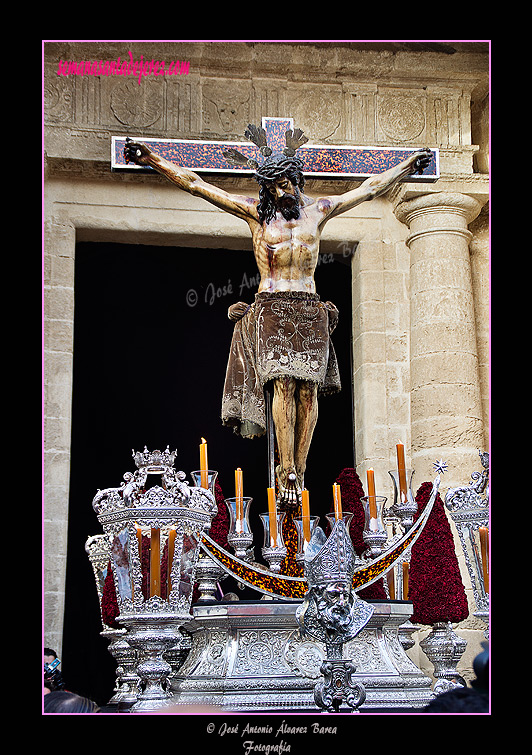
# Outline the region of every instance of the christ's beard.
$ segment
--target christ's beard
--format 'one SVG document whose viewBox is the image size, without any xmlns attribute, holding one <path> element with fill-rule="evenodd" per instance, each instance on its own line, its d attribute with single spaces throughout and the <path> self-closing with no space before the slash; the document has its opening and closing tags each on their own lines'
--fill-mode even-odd
<svg viewBox="0 0 532 755">
<path fill-rule="evenodd" d="M 278 204 L 278 209 L 286 220 L 298 219 L 300 216 L 300 208 L 299 195 L 295 196 L 286 195 Z"/>
</svg>

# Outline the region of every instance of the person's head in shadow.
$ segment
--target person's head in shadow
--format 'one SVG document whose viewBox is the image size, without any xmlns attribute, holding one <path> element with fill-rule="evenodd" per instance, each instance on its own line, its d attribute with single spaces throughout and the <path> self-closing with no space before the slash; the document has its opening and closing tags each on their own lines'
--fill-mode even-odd
<svg viewBox="0 0 532 755">
<path fill-rule="evenodd" d="M 98 713 L 100 709 L 97 703 L 85 697 L 66 691 L 54 691 L 44 696 L 44 713 Z"/>
</svg>

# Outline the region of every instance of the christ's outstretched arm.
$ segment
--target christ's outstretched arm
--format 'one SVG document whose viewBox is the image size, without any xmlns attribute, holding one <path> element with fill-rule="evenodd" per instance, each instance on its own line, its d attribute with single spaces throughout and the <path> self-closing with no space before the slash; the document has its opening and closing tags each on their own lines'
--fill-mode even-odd
<svg viewBox="0 0 532 755">
<path fill-rule="evenodd" d="M 199 196 L 221 209 L 229 213 L 246 220 L 258 220 L 257 209 L 257 200 L 250 197 L 232 194 L 206 182 L 198 175 L 189 169 L 178 166 L 150 150 L 144 143 L 127 140 L 124 150 L 125 159 L 139 165 L 151 167 L 181 189 L 194 195 Z"/>
<path fill-rule="evenodd" d="M 387 191 L 396 183 L 407 176 L 417 172 L 421 172 L 429 165 L 433 153 L 428 149 L 422 149 L 413 153 L 404 161 L 398 165 L 380 174 L 368 178 L 357 188 L 340 195 L 325 197 L 320 200 L 324 210 L 324 222 L 368 200 L 378 197 Z"/>
</svg>

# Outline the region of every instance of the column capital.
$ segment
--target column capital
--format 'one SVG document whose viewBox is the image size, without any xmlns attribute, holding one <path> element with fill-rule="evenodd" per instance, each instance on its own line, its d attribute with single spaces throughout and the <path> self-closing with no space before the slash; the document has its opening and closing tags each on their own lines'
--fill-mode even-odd
<svg viewBox="0 0 532 755">
<path fill-rule="evenodd" d="M 395 208 L 394 212 L 399 221 L 410 227 L 412 219 L 427 212 L 447 211 L 455 211 L 465 219 L 466 224 L 471 223 L 479 214 L 483 206 L 481 202 L 465 194 L 449 192 L 435 192 L 425 194 L 411 199 L 400 202 Z"/>
</svg>

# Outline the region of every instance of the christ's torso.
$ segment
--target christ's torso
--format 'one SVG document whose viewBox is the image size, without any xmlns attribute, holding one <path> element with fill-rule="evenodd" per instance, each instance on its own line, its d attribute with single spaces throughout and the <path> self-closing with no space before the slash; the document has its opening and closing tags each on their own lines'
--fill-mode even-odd
<svg viewBox="0 0 532 755">
<path fill-rule="evenodd" d="M 321 231 L 319 224 L 324 217 L 316 203 L 312 203 L 301 207 L 299 219 L 287 220 L 278 211 L 274 220 L 261 225 L 256 223 L 251 226 L 255 256 L 261 278 L 258 291 L 263 292 L 294 291 L 312 293 L 316 292 L 314 274 L 318 260 Z"/>
</svg>

